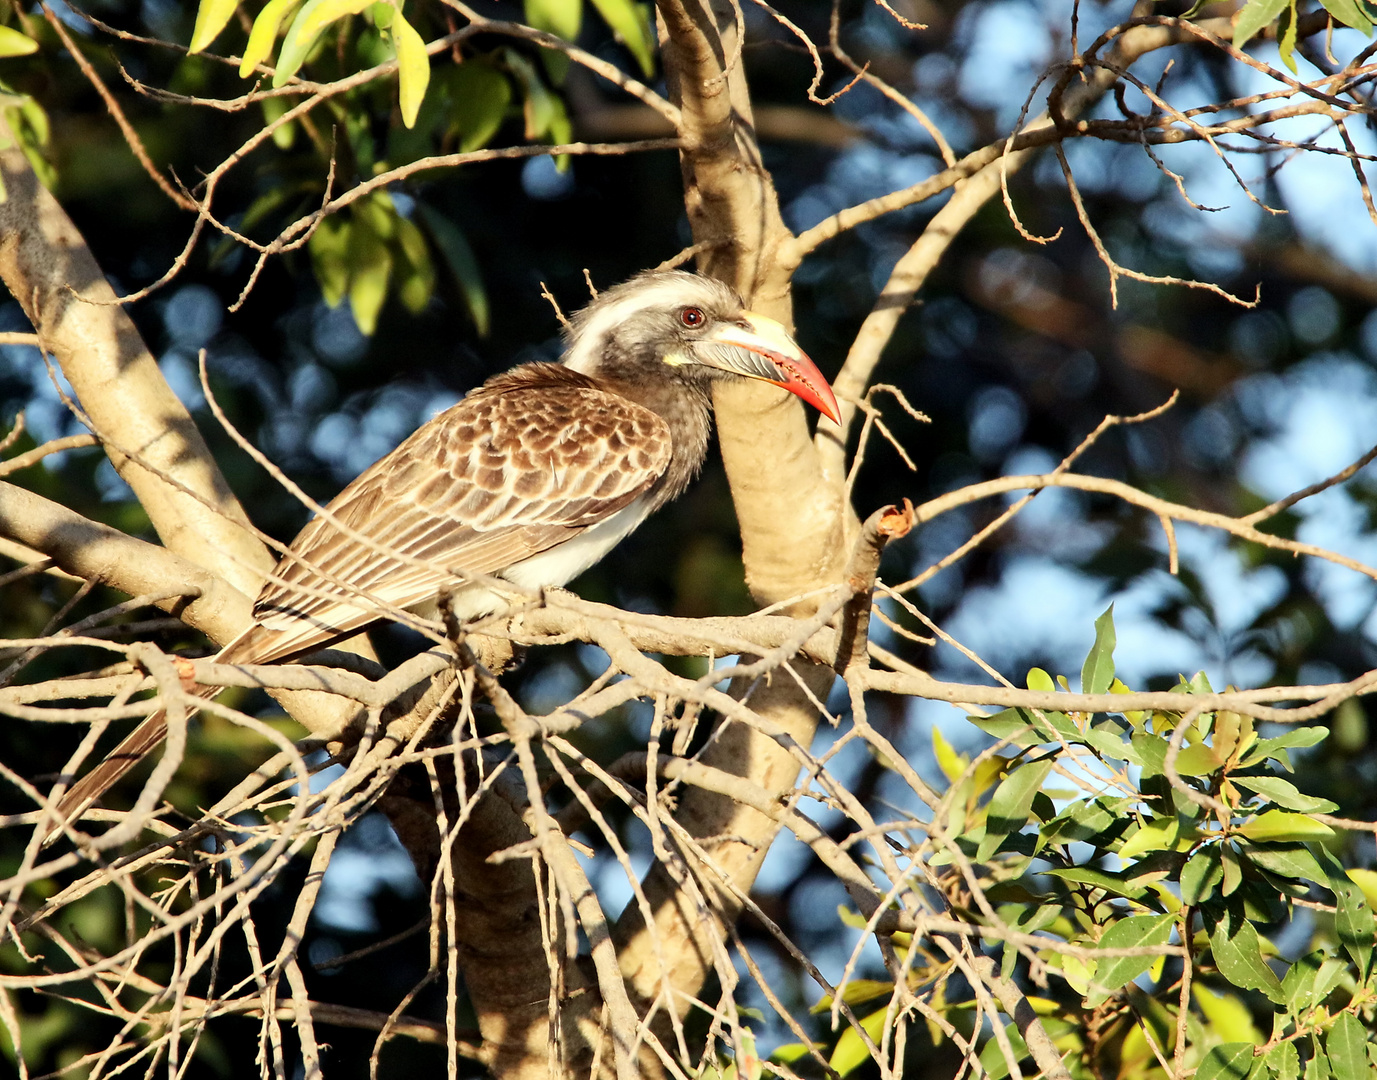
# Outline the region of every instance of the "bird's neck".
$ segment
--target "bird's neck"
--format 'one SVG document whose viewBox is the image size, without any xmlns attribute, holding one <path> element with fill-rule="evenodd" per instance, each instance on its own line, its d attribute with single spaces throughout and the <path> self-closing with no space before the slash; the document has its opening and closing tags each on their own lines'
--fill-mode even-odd
<svg viewBox="0 0 1377 1080">
<path fill-rule="evenodd" d="M 706 456 L 711 428 L 711 400 L 708 386 L 687 380 L 623 377 L 616 373 L 599 373 L 598 380 L 608 390 L 658 414 L 669 425 L 672 441 L 672 455 L 670 464 L 654 493 L 654 503 L 656 507 L 678 496 L 699 472 Z"/>
</svg>

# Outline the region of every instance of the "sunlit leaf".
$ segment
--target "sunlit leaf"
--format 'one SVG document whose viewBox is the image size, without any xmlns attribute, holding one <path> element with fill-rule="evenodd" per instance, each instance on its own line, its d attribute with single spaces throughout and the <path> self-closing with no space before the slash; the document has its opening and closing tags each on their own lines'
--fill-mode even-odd
<svg viewBox="0 0 1377 1080">
<path fill-rule="evenodd" d="M 238 5 L 238 0 L 201 0 L 197 13 L 192 36 L 188 51 L 193 54 L 198 53 L 208 47 L 225 28 Z"/>
<path fill-rule="evenodd" d="M 1056 688 L 1051 676 L 1043 669 L 1035 667 L 1028 671 L 1025 684 L 1029 690 L 1049 693 L 1054 692 Z"/>
<path fill-rule="evenodd" d="M 525 0 L 524 7 L 526 23 L 536 29 L 548 32 L 571 42 L 577 38 L 581 27 L 583 0 Z"/>
<path fill-rule="evenodd" d="M 399 12 L 394 18 L 391 30 L 396 44 L 399 74 L 399 103 L 403 123 L 408 128 L 413 127 L 430 79 L 430 60 L 424 42 L 418 33 Z"/>
<path fill-rule="evenodd" d="M 1288 781 L 1280 777 L 1260 776 L 1232 776 L 1231 780 L 1237 786 L 1254 792 L 1283 808 L 1306 813 L 1331 813 L 1339 809 L 1338 804 L 1326 799 L 1304 794 Z"/>
<path fill-rule="evenodd" d="M 398 276 L 397 293 L 404 306 L 414 314 L 418 314 L 427 307 L 433 294 L 436 277 L 435 269 L 423 234 L 415 222 L 400 217 L 396 224 L 396 234 L 394 238 L 394 254 L 397 258 L 397 272 Z"/>
<path fill-rule="evenodd" d="M 1245 846 L 1241 853 L 1244 858 L 1272 874 L 1301 881 L 1322 884 L 1326 883 L 1326 875 L 1312 853 L 1301 843 L 1269 845 L 1253 844 Z"/>
<path fill-rule="evenodd" d="M 1265 1056 L 1266 1066 L 1275 1080 L 1298 1080 L 1300 1068 L 1298 1052 L 1293 1042 L 1287 1041 L 1273 1047 Z"/>
<path fill-rule="evenodd" d="M 1125 799 L 1113 800 L 1098 799 L 1091 801 L 1075 802 L 1066 807 L 1040 831 L 1051 843 L 1063 843 L 1074 840 L 1088 841 L 1105 833 L 1117 824 L 1127 825 L 1122 813 L 1129 800 Z"/>
<path fill-rule="evenodd" d="M 376 329 L 378 317 L 386 297 L 393 267 L 393 258 L 385 238 L 373 226 L 368 215 L 356 213 L 350 233 L 347 253 L 350 267 L 349 297 L 351 309 L 360 332 L 366 336 L 372 336 Z"/>
<path fill-rule="evenodd" d="M 1104 933 L 1097 944 L 1099 949 L 1133 949 L 1167 945 L 1175 922 L 1175 915 L 1167 914 L 1158 916 L 1132 916 L 1119 920 Z M 1153 955 L 1106 957 L 1098 961 L 1098 970 L 1087 1000 L 1092 1005 L 1105 1001 L 1110 993 L 1132 981 L 1152 967 L 1157 957 Z"/>
<path fill-rule="evenodd" d="M 1236 914 L 1219 920 L 1211 936 L 1211 945 L 1215 963 L 1221 975 L 1238 988 L 1260 990 L 1272 1000 L 1283 1004 L 1285 999 L 1280 981 L 1262 958 L 1259 937 L 1251 923 Z"/>
<path fill-rule="evenodd" d="M 330 24 L 344 17 L 361 13 L 371 7 L 377 0 L 323 0 L 320 4 L 312 6 L 309 13 L 293 30 L 304 39 L 313 37 Z"/>
<path fill-rule="evenodd" d="M 10 57 L 33 54 L 39 49 L 39 42 L 8 26 L 0 26 L 0 57 Z"/>
<path fill-rule="evenodd" d="M 1219 849 L 1216 845 L 1200 850 L 1187 861 L 1180 874 L 1181 902 L 1193 906 L 1197 905 L 1210 898 L 1223 879 L 1223 868 Z"/>
<path fill-rule="evenodd" d="M 854 1026 L 848 1025 L 840 1037 L 829 1061 L 829 1065 L 841 1076 L 845 1076 L 870 1059 L 870 1052 Z M 882 1037 L 888 1009 L 881 1009 L 860 1020 L 860 1026 L 878 1046 Z"/>
<path fill-rule="evenodd" d="M 1243 1042 L 1260 1045 L 1266 1041 L 1253 1023 L 1250 1009 L 1238 996 L 1228 993 L 1218 994 L 1198 982 L 1192 985 L 1192 993 L 1200 1010 L 1208 1021 L 1215 1035 L 1226 1042 Z"/>
<path fill-rule="evenodd" d="M 1323 823 L 1305 815 L 1275 810 L 1271 810 L 1260 815 L 1237 829 L 1237 833 L 1250 839 L 1262 841 L 1302 841 L 1326 838 L 1333 835 L 1333 829 Z"/>
<path fill-rule="evenodd" d="M 1322 6 L 1341 23 L 1358 30 L 1367 36 L 1372 33 L 1373 23 L 1361 0 L 1321 0 Z"/>
<path fill-rule="evenodd" d="M 1117 853 L 1121 859 L 1126 861 L 1134 859 L 1149 851 L 1174 850 L 1180 835 L 1180 823 L 1177 817 L 1173 816 L 1169 818 L 1150 819 L 1124 843 Z"/>
<path fill-rule="evenodd" d="M 1129 882 L 1122 874 L 1086 867 L 1051 868 L 1044 873 L 1065 881 L 1099 888 L 1118 896 L 1135 899 L 1144 895 L 1146 891 L 1145 887 Z"/>
<path fill-rule="evenodd" d="M 989 1038 L 979 1056 L 980 1063 L 984 1068 L 987 1080 L 1002 1080 L 1011 1073 L 1010 1064 L 1000 1043 L 996 1038 Z M 1009 1023 L 1005 1032 L 1015 1063 L 1022 1060 L 1028 1056 L 1028 1049 L 1016 1026 Z"/>
<path fill-rule="evenodd" d="M 312 235 L 308 244 L 314 270 L 325 301 L 330 307 L 336 307 L 344 298 L 348 290 L 350 271 L 348 257 L 350 223 L 341 213 L 322 220 Z"/>
<path fill-rule="evenodd" d="M 644 75 L 649 78 L 654 72 L 653 52 L 655 37 L 648 5 L 631 0 L 593 0 L 594 5 L 619 42 L 623 44 L 636 60 Z"/>
<path fill-rule="evenodd" d="M 956 752 L 937 725 L 932 726 L 931 741 L 935 760 L 948 781 L 954 783 L 963 776 L 969 760 Z"/>
<path fill-rule="evenodd" d="M 299 0 L 269 0 L 254 22 L 243 55 L 239 69 L 239 76 L 246 78 L 253 74 L 257 66 L 265 61 L 271 53 L 279 30 L 289 12 Z"/>
<path fill-rule="evenodd" d="M 1287 748 L 1308 748 L 1324 740 L 1329 734 L 1329 729 L 1322 726 L 1314 726 L 1293 729 L 1280 736 L 1258 740 L 1252 750 L 1241 762 L 1241 767 L 1247 768 L 1269 758 L 1281 761 L 1288 771 L 1291 771 L 1289 757 L 1285 752 Z"/>
<path fill-rule="evenodd" d="M 989 805 L 987 815 L 987 831 L 977 850 L 976 861 L 986 861 L 997 851 L 1007 836 L 1022 829 L 1028 822 L 1034 797 L 1038 792 L 1050 771 L 1054 762 L 1050 759 L 1026 764 L 1016 769 L 996 788 Z"/>
<path fill-rule="evenodd" d="M 1337 1016 L 1326 1037 L 1325 1045 L 1334 1080 L 1362 1080 L 1371 1078 L 1367 1050 L 1367 1038 L 1362 1023 L 1351 1013 L 1346 1012 Z"/>
<path fill-rule="evenodd" d="M 1377 910 L 1377 871 L 1368 869 L 1354 868 L 1346 870 L 1346 875 L 1360 888 L 1370 908 Z"/>
<path fill-rule="evenodd" d="M 330 0 L 307 0 L 297 13 L 284 36 L 272 83 L 275 89 L 285 85 L 303 65 L 319 38 L 319 31 L 309 35 L 302 33 L 302 27 L 312 21 L 313 12 Z"/>
<path fill-rule="evenodd" d="M 1095 641 L 1084 662 L 1081 675 L 1081 693 L 1098 695 L 1106 693 L 1114 679 L 1114 670 L 1113 654 L 1116 643 L 1116 636 L 1113 620 L 1113 604 L 1095 620 Z"/>
<path fill-rule="evenodd" d="M 1335 930 L 1341 944 L 1357 965 L 1360 979 L 1365 978 L 1372 954 L 1374 940 L 1377 936 L 1377 920 L 1360 887 L 1336 868 L 1330 878 L 1329 886 L 1336 896 Z"/>
<path fill-rule="evenodd" d="M 1243 1080 L 1251 1070 L 1254 1053 L 1254 1044 L 1234 1042 L 1222 1044 L 1211 1048 L 1202 1061 L 1195 1074 L 1195 1080 Z"/>
<path fill-rule="evenodd" d="M 1298 74 L 1298 69 L 1294 56 L 1294 52 L 1297 39 L 1297 15 L 1296 0 L 1290 0 L 1288 8 L 1279 24 L 1278 47 L 1279 55 L 1285 66 L 1291 70 L 1293 74 Z"/>
<path fill-rule="evenodd" d="M 847 1005 L 852 1006 L 869 1001 L 892 992 L 894 988 L 894 982 L 887 980 L 854 979 L 847 982 L 844 988 L 842 998 Z M 833 996 L 827 993 L 809 1010 L 814 1016 L 830 1012 L 833 1006 Z"/>
<path fill-rule="evenodd" d="M 1174 764 L 1178 774 L 1182 776 L 1194 776 L 1207 775 L 1217 770 L 1221 765 L 1213 748 L 1203 742 L 1184 747 L 1179 753 Z"/>
<path fill-rule="evenodd" d="M 769 1060 L 780 1064 L 791 1065 L 809 1055 L 809 1046 L 803 1043 L 790 1043 L 779 1046 L 770 1056 Z"/>
<path fill-rule="evenodd" d="M 295 103 L 285 97 L 263 97 L 261 103 L 265 123 L 271 125 L 280 119 Z M 297 130 L 296 121 L 290 121 L 274 128 L 272 135 L 274 143 L 279 149 L 288 150 L 294 143 Z"/>
</svg>

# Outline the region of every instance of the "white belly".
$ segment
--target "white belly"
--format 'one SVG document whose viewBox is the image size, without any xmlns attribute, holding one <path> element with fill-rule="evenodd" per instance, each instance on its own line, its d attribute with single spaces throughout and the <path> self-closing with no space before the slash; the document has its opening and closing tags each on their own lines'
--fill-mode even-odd
<svg viewBox="0 0 1377 1080">
<path fill-rule="evenodd" d="M 524 590 L 563 586 L 596 564 L 641 523 L 649 512 L 648 497 L 642 496 L 608 518 L 566 542 L 512 565 L 498 575 Z M 457 588 L 451 596 L 452 610 L 461 621 L 470 621 L 498 611 L 517 598 L 503 595 L 494 590 L 476 584 Z M 422 617 L 436 619 L 439 615 L 436 600 L 429 599 L 409 609 Z"/>
</svg>

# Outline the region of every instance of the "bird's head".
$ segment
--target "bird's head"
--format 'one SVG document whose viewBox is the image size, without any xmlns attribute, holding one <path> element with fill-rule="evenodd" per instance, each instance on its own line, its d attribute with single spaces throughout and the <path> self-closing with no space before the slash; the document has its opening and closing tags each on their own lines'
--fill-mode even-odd
<svg viewBox="0 0 1377 1080">
<path fill-rule="evenodd" d="M 566 365 L 585 374 L 633 377 L 652 371 L 668 371 L 688 382 L 703 385 L 724 373 L 774 383 L 799 397 L 836 422 L 839 417 L 836 399 L 825 378 L 779 322 L 746 309 L 735 291 L 721 282 L 695 274 L 673 271 L 645 273 L 606 291 L 575 316 L 567 334 Z"/>
</svg>

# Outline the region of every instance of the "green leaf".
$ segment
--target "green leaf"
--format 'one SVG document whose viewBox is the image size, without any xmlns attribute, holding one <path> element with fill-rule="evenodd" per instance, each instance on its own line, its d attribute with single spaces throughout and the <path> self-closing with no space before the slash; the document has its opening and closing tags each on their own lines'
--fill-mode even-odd
<svg viewBox="0 0 1377 1080">
<path fill-rule="evenodd" d="M 1208 775 L 1222 766 L 1214 749 L 1203 742 L 1186 746 L 1178 753 L 1175 763 L 1176 772 L 1182 776 L 1195 776 Z M 1165 762 L 1165 753 L 1162 758 Z"/>
<path fill-rule="evenodd" d="M 270 0 L 255 19 L 239 68 L 240 78 L 247 78 L 254 73 L 257 66 L 265 61 L 271 53 L 278 31 L 288 12 L 294 7 L 298 0 Z"/>
<path fill-rule="evenodd" d="M 829 1065 L 840 1075 L 844 1077 L 861 1065 L 870 1060 L 870 1053 L 864 1042 L 853 1026 L 848 1025 L 840 1037 L 829 1061 Z M 881 1040 L 888 1008 L 873 1013 L 860 1020 L 860 1026 L 878 1046 Z"/>
<path fill-rule="evenodd" d="M 847 1005 L 852 1006 L 873 1000 L 878 997 L 889 994 L 894 990 L 894 981 L 884 980 L 852 979 L 845 984 L 842 998 Z M 819 1015 L 830 1012 L 833 1006 L 833 996 L 827 993 L 809 1010 L 812 1015 Z"/>
<path fill-rule="evenodd" d="M 1220 848 L 1220 853 L 1223 870 L 1223 882 L 1222 895 L 1227 898 L 1234 893 L 1242 882 L 1242 873 L 1237 853 L 1231 843 L 1224 843 Z"/>
<path fill-rule="evenodd" d="M 489 303 L 476 257 L 462 231 L 445 217 L 423 203 L 417 203 L 419 218 L 454 277 L 468 312 L 480 337 L 486 337 L 490 324 Z"/>
<path fill-rule="evenodd" d="M 1325 885 L 1328 877 L 1310 851 L 1302 844 L 1279 844 L 1273 845 L 1251 844 L 1242 848 L 1241 856 L 1265 870 L 1282 877 Z"/>
<path fill-rule="evenodd" d="M 1367 1039 L 1361 1022 L 1351 1013 L 1344 1012 L 1336 1018 L 1325 1039 L 1325 1044 L 1334 1080 L 1363 1080 L 1372 1076 L 1368 1068 Z"/>
<path fill-rule="evenodd" d="M 549 131 L 554 119 L 556 97 L 543 83 L 535 67 L 529 60 L 510 49 L 504 49 L 503 54 L 508 66 L 521 85 L 524 94 L 523 111 L 525 122 L 525 138 L 529 141 L 541 140 Z"/>
<path fill-rule="evenodd" d="M 1377 910 L 1377 871 L 1358 868 L 1346 870 L 1346 876 L 1358 885 L 1365 897 L 1370 908 Z"/>
<path fill-rule="evenodd" d="M 1050 675 L 1043 669 L 1035 667 L 1028 671 L 1025 684 L 1028 689 L 1033 691 L 1049 693 L 1055 692 L 1055 684 Z"/>
<path fill-rule="evenodd" d="M 1373 25 L 1370 18 L 1359 0 L 1321 0 L 1322 6 L 1339 21 L 1343 24 L 1358 30 L 1367 36 L 1372 33 Z"/>
<path fill-rule="evenodd" d="M 532 27 L 555 35 L 567 41 L 574 41 L 578 36 L 581 27 L 582 9 L 582 0 L 525 0 L 525 22 Z"/>
<path fill-rule="evenodd" d="M 1339 871 L 1330 876 L 1329 885 L 1336 898 L 1335 931 L 1343 948 L 1353 959 L 1359 970 L 1359 982 L 1363 981 L 1366 977 L 1373 950 L 1374 937 L 1377 937 L 1377 921 L 1360 887 Z"/>
<path fill-rule="evenodd" d="M 1230 776 L 1231 781 L 1237 786 L 1254 792 L 1281 807 L 1303 813 L 1331 813 L 1339 809 L 1338 804 L 1326 799 L 1304 794 L 1288 781 L 1278 777 Z"/>
<path fill-rule="evenodd" d="M 1089 726 L 1082 736 L 1083 741 L 1105 757 L 1115 760 L 1129 761 L 1134 764 L 1141 764 L 1137 750 L 1125 736 L 1125 732 L 1114 719 L 1107 719 Z"/>
<path fill-rule="evenodd" d="M 1300 1070 L 1298 1053 L 1294 1043 L 1289 1041 L 1278 1044 L 1268 1051 L 1264 1058 L 1267 1067 L 1275 1080 L 1298 1080 Z"/>
<path fill-rule="evenodd" d="M 1120 920 L 1108 929 L 1097 944 L 1098 949 L 1119 949 L 1140 948 L 1167 945 L 1176 919 L 1172 913 L 1158 916 L 1131 916 Z M 1160 957 L 1155 955 L 1109 957 L 1098 960 L 1097 973 L 1086 1000 L 1093 1006 L 1107 1000 L 1111 992 L 1132 981 L 1155 964 Z"/>
<path fill-rule="evenodd" d="M 1202 1061 L 1195 1074 L 1196 1080 L 1243 1080 L 1251 1070 L 1254 1053 L 1253 1043 L 1223 1043 L 1211 1048 Z"/>
<path fill-rule="evenodd" d="M 980 729 L 1000 741 L 1006 741 L 1017 747 L 1024 748 L 1040 745 L 1047 740 L 1037 726 L 1034 714 L 1026 710 L 1009 708 L 987 717 L 971 715 L 967 719 Z"/>
<path fill-rule="evenodd" d="M 1290 772 L 1289 756 L 1284 753 L 1287 748 L 1307 748 L 1315 745 L 1324 740 L 1329 734 L 1329 729 L 1322 726 L 1313 726 L 1294 729 L 1274 738 L 1260 739 L 1240 765 L 1246 768 L 1271 758 L 1281 761 Z"/>
<path fill-rule="evenodd" d="M 471 60 L 451 69 L 448 81 L 451 100 L 451 131 L 460 135 L 460 152 L 470 152 L 481 148 L 489 142 L 501 127 L 512 98 L 512 87 L 506 76 L 491 66 L 478 60 Z"/>
<path fill-rule="evenodd" d="M 1254 1025 L 1249 1008 L 1238 996 L 1228 993 L 1218 994 L 1198 982 L 1192 985 L 1192 992 L 1199 1007 L 1215 1036 L 1226 1042 L 1245 1042 L 1255 1045 L 1259 1045 L 1266 1041 Z"/>
<path fill-rule="evenodd" d="M 1092 801 L 1078 801 L 1067 806 L 1041 830 L 1041 836 L 1051 843 L 1065 843 L 1071 841 L 1089 841 L 1104 834 L 1117 825 L 1126 827 L 1127 823 L 1123 815 L 1124 808 L 1131 803 L 1128 798 L 1111 800 L 1099 798 Z"/>
<path fill-rule="evenodd" d="M 350 269 L 349 297 L 351 309 L 360 332 L 371 337 L 376 330 L 378 317 L 386 297 L 393 267 L 393 259 L 385 237 L 370 219 L 373 215 L 356 212 L 349 237 L 348 258 Z"/>
<path fill-rule="evenodd" d="M 1316 951 L 1302 957 L 1290 966 L 1282 982 L 1283 996 L 1288 1009 L 1295 1015 L 1299 1016 L 1325 999 L 1348 968 L 1347 962 L 1326 955 L 1321 951 Z"/>
<path fill-rule="evenodd" d="M 1116 636 L 1113 620 L 1113 603 L 1095 622 L 1096 639 L 1082 667 L 1081 680 L 1082 694 L 1106 694 L 1114 679 L 1114 669 L 1113 654 L 1116 643 Z"/>
<path fill-rule="evenodd" d="M 1016 769 L 1002 781 L 992 796 L 987 813 L 987 831 L 977 850 L 976 860 L 982 862 L 987 860 L 996 852 L 1009 835 L 1022 829 L 1028 823 L 1033 800 L 1052 769 L 1053 760 L 1049 759 L 1026 764 Z"/>
<path fill-rule="evenodd" d="M 1189 859 L 1183 868 L 1180 877 L 1181 899 L 1184 904 L 1196 906 L 1210 898 L 1223 880 L 1223 868 L 1219 848 L 1212 845 L 1199 851 Z"/>
<path fill-rule="evenodd" d="M 1045 871 L 1047 875 L 1072 883 L 1088 885 L 1130 899 L 1136 899 L 1147 893 L 1145 888 L 1131 883 L 1120 874 L 1083 867 L 1055 868 Z"/>
<path fill-rule="evenodd" d="M 1275 974 L 1262 958 L 1259 937 L 1251 923 L 1237 915 L 1232 915 L 1219 921 L 1210 937 L 1215 964 L 1222 976 L 1238 988 L 1260 990 L 1270 999 L 1280 1004 L 1286 1000 L 1280 982 Z"/>
<path fill-rule="evenodd" d="M 998 1040 L 992 1037 L 987 1039 L 978 1059 L 985 1072 L 986 1080 L 1001 1080 L 1010 1074 L 1010 1067 Z M 1021 1061 L 1027 1057 L 1029 1053 L 1026 1044 L 1015 1025 L 1011 1023 L 1006 1028 L 1006 1034 L 1015 1062 Z"/>
<path fill-rule="evenodd" d="M 776 1063 L 787 1065 L 791 1065 L 809 1055 L 809 1048 L 807 1044 L 801 1043 L 790 1043 L 779 1046 L 770 1056 L 769 1060 Z"/>
<path fill-rule="evenodd" d="M 188 51 L 192 54 L 199 53 L 209 46 L 224 29 L 238 6 L 238 0 L 201 0 L 198 8 L 192 36 Z"/>
<path fill-rule="evenodd" d="M 1294 53 L 1297 37 L 1297 13 L 1295 0 L 1290 0 L 1289 5 L 1279 24 L 1278 45 L 1280 58 L 1293 74 L 1298 74 L 1298 68 L 1294 57 Z"/>
<path fill-rule="evenodd" d="M 633 0 L 593 0 L 594 5 L 617 39 L 630 51 L 646 77 L 652 76 L 654 72 L 653 51 L 655 39 L 648 6 Z"/>
<path fill-rule="evenodd" d="M 1117 853 L 1121 859 L 1127 861 L 1151 851 L 1174 850 L 1180 835 L 1180 820 L 1174 816 L 1169 818 L 1155 818 L 1148 821 L 1124 843 Z"/>
<path fill-rule="evenodd" d="M 399 12 L 394 17 L 391 29 L 397 53 L 399 76 L 399 94 L 401 117 L 406 128 L 413 128 L 430 79 L 430 63 L 425 44 L 419 34 Z"/>
<path fill-rule="evenodd" d="M 323 0 L 320 4 L 312 6 L 310 14 L 293 29 L 303 40 L 313 38 L 329 25 L 347 16 L 359 14 L 372 7 L 376 0 Z"/>
<path fill-rule="evenodd" d="M 273 88 L 279 88 L 287 83 L 303 65 L 318 40 L 319 32 L 313 35 L 302 35 L 301 28 L 311 21 L 315 10 L 331 0 L 307 0 L 290 25 L 284 37 L 272 82 Z"/>
<path fill-rule="evenodd" d="M 1309 1060 L 1306 1064 L 1304 1071 L 1305 1080 L 1329 1080 L 1330 1072 L 1327 1055 L 1319 1049 L 1317 1036 L 1312 1035 L 1312 1041 L 1315 1047 Z"/>
<path fill-rule="evenodd" d="M 312 235 L 308 244 L 314 270 L 325 301 L 332 308 L 338 306 L 347 293 L 350 273 L 348 254 L 351 223 L 338 213 L 321 221 Z"/>
<path fill-rule="evenodd" d="M 436 277 L 435 269 L 423 234 L 414 222 L 399 217 L 396 224 L 396 234 L 393 248 L 399 277 L 397 295 L 409 312 L 417 315 L 426 308 L 433 294 Z"/>
<path fill-rule="evenodd" d="M 1267 841 L 1299 841 L 1323 839 L 1334 835 L 1333 829 L 1327 825 L 1304 815 L 1275 810 L 1271 810 L 1260 815 L 1234 831 L 1252 840 Z"/>
<path fill-rule="evenodd" d="M 276 122 L 295 104 L 285 96 L 265 97 L 260 100 L 266 126 Z M 274 128 L 272 136 L 275 145 L 281 150 L 289 150 L 294 142 L 298 126 L 295 121 L 290 121 Z"/>
<path fill-rule="evenodd" d="M 10 27 L 0 25 L 0 57 L 11 57 L 32 54 L 39 50 L 39 45 L 37 41 Z"/>
</svg>

